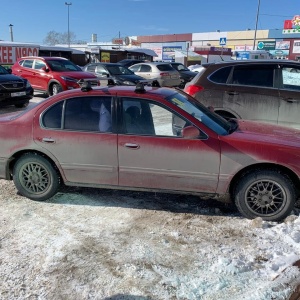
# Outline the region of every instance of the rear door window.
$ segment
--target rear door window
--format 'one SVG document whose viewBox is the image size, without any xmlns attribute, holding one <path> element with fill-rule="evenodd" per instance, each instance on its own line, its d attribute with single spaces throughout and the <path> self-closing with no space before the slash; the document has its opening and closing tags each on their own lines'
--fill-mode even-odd
<svg viewBox="0 0 300 300">
<path fill-rule="evenodd" d="M 273 87 L 274 85 L 274 66 L 264 65 L 257 65 L 252 66 L 248 65 L 249 66 L 238 66 L 234 67 L 232 78 L 232 83 L 237 85 L 252 86 L 269 87 Z"/>
</svg>

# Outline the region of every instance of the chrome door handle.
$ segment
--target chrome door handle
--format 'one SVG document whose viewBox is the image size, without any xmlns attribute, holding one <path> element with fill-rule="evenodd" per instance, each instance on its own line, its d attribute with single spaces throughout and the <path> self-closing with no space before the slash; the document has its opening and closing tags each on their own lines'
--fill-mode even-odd
<svg viewBox="0 0 300 300">
<path fill-rule="evenodd" d="M 283 98 L 281 99 L 289 103 L 294 103 L 298 101 L 292 98 Z"/>
<path fill-rule="evenodd" d="M 229 95 L 239 95 L 239 93 L 237 92 L 231 91 L 227 91 L 229 92 L 225 92 Z"/>
<path fill-rule="evenodd" d="M 127 148 L 134 149 L 138 149 L 141 147 L 137 144 L 131 143 L 125 143 L 125 145 L 123 145 Z"/>
<path fill-rule="evenodd" d="M 42 138 L 42 142 L 49 143 L 55 143 L 55 140 L 51 138 Z"/>
</svg>

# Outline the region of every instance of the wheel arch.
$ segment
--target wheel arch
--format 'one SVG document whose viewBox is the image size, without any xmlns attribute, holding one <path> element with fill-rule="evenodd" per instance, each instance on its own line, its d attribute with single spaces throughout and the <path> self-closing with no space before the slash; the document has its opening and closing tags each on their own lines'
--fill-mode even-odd
<svg viewBox="0 0 300 300">
<path fill-rule="evenodd" d="M 47 93 L 50 95 L 52 88 L 53 84 L 59 84 L 64 90 L 64 88 L 61 82 L 55 79 L 52 79 L 48 82 Z"/>
<path fill-rule="evenodd" d="M 261 170 L 270 170 L 275 171 L 282 174 L 286 176 L 291 180 L 294 185 L 296 194 L 298 197 L 300 194 L 300 188 L 296 188 L 300 186 L 300 180 L 296 173 L 291 170 L 285 166 L 268 163 L 259 163 L 261 164 L 257 164 L 249 166 L 239 171 L 239 172 L 235 174 L 230 183 L 229 188 L 229 192 L 232 200 L 235 192 L 235 188 L 240 178 L 249 173 Z"/>
<path fill-rule="evenodd" d="M 30 150 L 26 149 L 28 150 L 22 150 L 15 153 L 11 158 L 8 165 L 8 171 L 7 169 L 8 175 L 7 177 L 11 180 L 12 180 L 12 176 L 14 167 L 18 159 L 22 156 L 28 154 L 33 154 L 41 156 L 49 161 L 56 171 L 60 179 L 60 180 L 64 180 L 64 177 L 62 171 L 57 165 L 54 160 L 44 153 L 40 151 L 36 150 Z"/>
</svg>

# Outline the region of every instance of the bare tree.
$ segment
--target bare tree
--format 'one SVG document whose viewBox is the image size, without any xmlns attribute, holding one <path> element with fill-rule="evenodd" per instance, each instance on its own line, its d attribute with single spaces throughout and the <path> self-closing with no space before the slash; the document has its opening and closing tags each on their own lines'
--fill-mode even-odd
<svg viewBox="0 0 300 300">
<path fill-rule="evenodd" d="M 68 44 L 68 33 L 60 33 L 55 31 L 52 31 L 48 32 L 46 37 L 43 42 L 44 44 L 52 46 L 54 45 L 61 44 Z M 77 43 L 76 40 L 76 35 L 72 32 L 70 32 L 70 43 Z"/>
</svg>

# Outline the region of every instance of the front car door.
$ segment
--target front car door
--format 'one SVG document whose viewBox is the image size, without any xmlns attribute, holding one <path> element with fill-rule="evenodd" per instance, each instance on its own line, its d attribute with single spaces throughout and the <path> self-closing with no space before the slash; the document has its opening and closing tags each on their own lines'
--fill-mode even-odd
<svg viewBox="0 0 300 300">
<path fill-rule="evenodd" d="M 119 186 L 159 189 L 165 190 L 215 193 L 218 183 L 220 159 L 220 149 L 218 137 L 208 137 L 203 131 L 199 138 L 195 138 L 185 139 L 177 132 L 173 130 L 173 115 L 175 112 L 156 102 L 145 99 L 126 97 L 120 99 L 121 110 L 118 119 L 122 121 L 122 131 L 119 135 L 118 140 L 119 178 Z M 178 114 L 176 118 L 182 118 L 182 123 L 190 125 L 188 121 Z"/>
<path fill-rule="evenodd" d="M 287 64 L 283 63 L 280 63 L 280 67 L 278 71 L 280 80 L 279 97 L 280 101 L 279 112 L 279 124 L 296 128 L 300 130 L 300 117 L 299 119 L 300 111 L 300 68 L 299 64 L 291 65 L 292 64 Z"/>
<path fill-rule="evenodd" d="M 47 91 L 48 89 L 49 76 L 47 71 L 44 70 L 49 67 L 43 61 L 39 59 L 35 59 L 34 61 L 33 70 L 33 77 L 32 79 L 34 83 L 36 89 L 40 90 Z"/>
<path fill-rule="evenodd" d="M 47 152 L 49 156 L 59 163 L 66 180 L 70 184 L 82 183 L 94 185 L 118 185 L 117 134 L 112 131 L 112 97 L 108 96 L 96 97 L 78 97 L 67 99 L 55 104 L 45 111 L 41 108 L 34 121 L 34 130 L 35 142 Z"/>
</svg>

